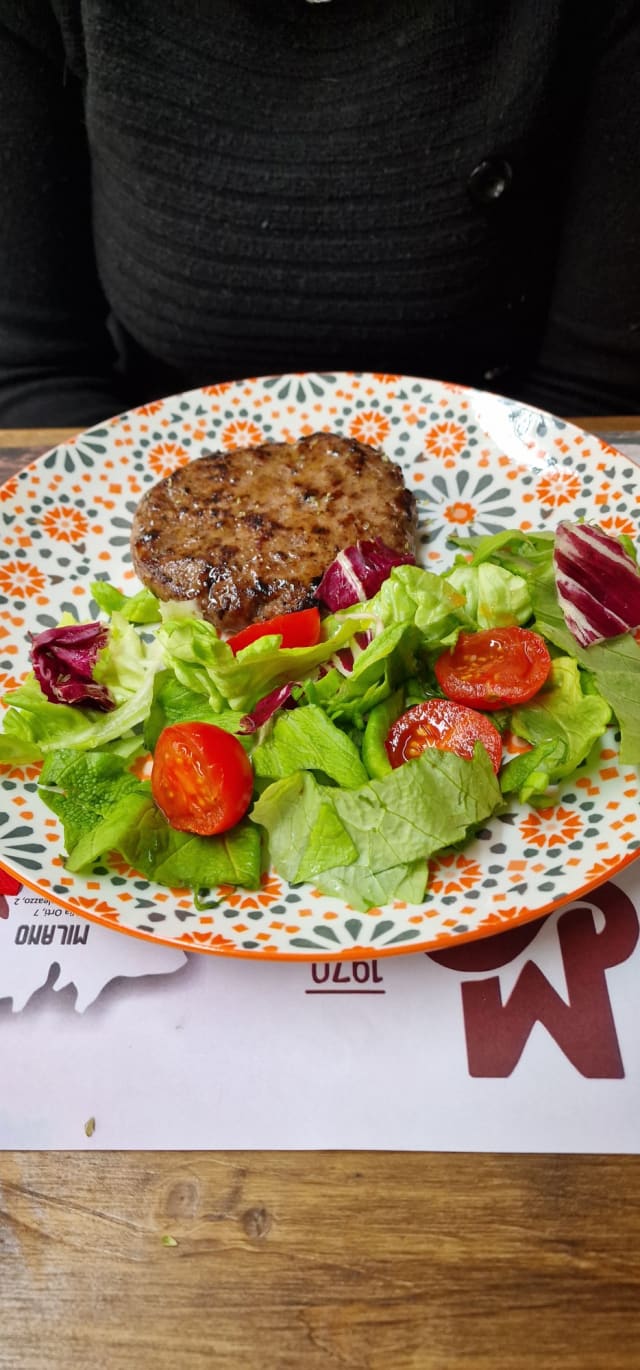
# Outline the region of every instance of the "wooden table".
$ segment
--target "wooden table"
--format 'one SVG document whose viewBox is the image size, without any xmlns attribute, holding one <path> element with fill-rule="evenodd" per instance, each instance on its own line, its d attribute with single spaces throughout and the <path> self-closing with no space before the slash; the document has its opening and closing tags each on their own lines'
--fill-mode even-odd
<svg viewBox="0 0 640 1370">
<path fill-rule="evenodd" d="M 640 1157 L 338 1153 L 5 1153 L 0 1155 L 0 1370 L 249 1370 L 567 1370 L 636 1370 L 640 1363 Z M 62 438 L 61 432 L 0 432 L 1 478 Z M 640 418 L 577 421 L 606 435 L 640 431 Z M 162 1244 L 168 1232 L 176 1245 Z"/>
</svg>

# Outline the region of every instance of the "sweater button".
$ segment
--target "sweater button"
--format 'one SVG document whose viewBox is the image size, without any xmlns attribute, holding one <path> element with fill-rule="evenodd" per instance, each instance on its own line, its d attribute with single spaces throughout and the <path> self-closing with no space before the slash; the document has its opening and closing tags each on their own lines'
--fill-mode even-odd
<svg viewBox="0 0 640 1370">
<path fill-rule="evenodd" d="M 513 177 L 512 167 L 506 159 L 498 157 L 484 159 L 473 169 L 468 179 L 467 186 L 470 195 L 474 202 L 483 206 L 494 202 L 500 199 L 510 187 Z"/>
</svg>

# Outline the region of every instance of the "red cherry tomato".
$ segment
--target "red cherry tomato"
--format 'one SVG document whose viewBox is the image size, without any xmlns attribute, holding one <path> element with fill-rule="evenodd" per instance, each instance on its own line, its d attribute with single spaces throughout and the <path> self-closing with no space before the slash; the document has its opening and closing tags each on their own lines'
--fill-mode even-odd
<svg viewBox="0 0 640 1370">
<path fill-rule="evenodd" d="M 453 752 L 461 757 L 472 759 L 475 744 L 478 740 L 485 746 L 495 772 L 499 770 L 502 753 L 502 741 L 498 731 L 485 715 L 446 699 L 432 698 L 410 708 L 390 727 L 385 743 L 388 757 L 393 769 L 417 757 L 429 746 Z"/>
<path fill-rule="evenodd" d="M 0 894 L 16 894 L 22 889 L 22 885 L 20 881 L 4 869 L 0 869 Z"/>
<path fill-rule="evenodd" d="M 154 800 L 172 827 L 201 835 L 211 835 L 223 832 L 234 826 L 245 814 L 250 804 L 253 786 L 253 774 L 251 764 L 241 744 L 234 736 L 211 724 L 200 722 L 186 722 L 166 727 L 157 740 L 150 783 Z"/>
<path fill-rule="evenodd" d="M 284 648 L 312 647 L 320 641 L 321 622 L 318 608 L 313 608 L 276 616 L 268 620 L 250 625 L 228 639 L 228 643 L 235 655 L 240 650 L 261 637 L 276 634 L 281 635 L 282 639 L 280 646 Z"/>
<path fill-rule="evenodd" d="M 545 682 L 551 667 L 551 659 L 544 640 L 537 634 L 518 626 L 485 629 L 474 633 L 460 632 L 455 647 L 438 656 L 434 668 L 440 687 L 450 700 L 485 710 L 493 710 L 525 703 L 537 693 Z"/>
</svg>

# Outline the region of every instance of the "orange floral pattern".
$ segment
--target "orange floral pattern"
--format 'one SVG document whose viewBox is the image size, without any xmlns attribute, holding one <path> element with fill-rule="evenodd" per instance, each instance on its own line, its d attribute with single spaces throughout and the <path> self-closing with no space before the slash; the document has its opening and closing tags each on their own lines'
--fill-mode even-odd
<svg viewBox="0 0 640 1370">
<path fill-rule="evenodd" d="M 46 511 L 42 517 L 42 530 L 50 540 L 65 542 L 71 544 L 81 541 L 87 534 L 89 527 L 89 522 L 84 513 L 70 505 L 60 505 Z"/>
<path fill-rule="evenodd" d="M 350 436 L 363 443 L 373 446 L 381 446 L 389 436 L 390 430 L 390 423 L 386 416 L 376 411 L 371 410 L 358 413 L 351 423 L 349 430 Z"/>
<path fill-rule="evenodd" d="M 430 885 L 430 890 L 433 895 L 460 893 L 478 887 L 482 880 L 483 873 L 482 868 L 478 861 L 470 858 L 463 853 L 459 853 L 433 860 L 431 864 Z"/>
<path fill-rule="evenodd" d="M 215 397 L 221 397 L 231 388 L 232 382 L 223 382 L 202 387 L 201 392 L 203 395 Z"/>
<path fill-rule="evenodd" d="M 602 528 L 611 535 L 617 537 L 624 535 L 628 536 L 633 539 L 637 536 L 637 528 L 630 518 L 616 514 L 605 517 L 599 517 L 598 521 L 601 528 Z"/>
<path fill-rule="evenodd" d="M 0 592 L 8 597 L 19 600 L 30 598 L 43 592 L 46 587 L 47 579 L 40 568 L 26 561 L 16 559 L 8 561 L 0 565 Z"/>
<path fill-rule="evenodd" d="M 575 502 L 580 496 L 582 485 L 580 478 L 577 474 L 564 469 L 548 472 L 537 482 L 535 490 L 536 497 L 543 506 L 551 509 L 562 508 Z"/>
<path fill-rule="evenodd" d="M 221 895 L 231 907 L 246 911 L 256 911 L 260 909 L 267 909 L 283 897 L 283 886 L 279 878 L 275 874 L 263 875 L 260 890 L 250 891 L 230 886 L 221 887 Z"/>
<path fill-rule="evenodd" d="M 457 456 L 463 451 L 467 444 L 468 436 L 466 429 L 458 423 L 447 420 L 442 420 L 429 429 L 424 439 L 424 446 L 427 452 L 438 458 L 452 458 Z"/>
<path fill-rule="evenodd" d="M 458 501 L 443 508 L 443 517 L 451 524 L 458 526 L 472 523 L 476 515 L 476 509 L 472 504 L 461 501 Z"/>
<path fill-rule="evenodd" d="M 159 478 L 166 477 L 180 467 L 186 464 L 189 459 L 189 452 L 185 447 L 174 441 L 164 440 L 149 449 L 147 456 L 148 465 Z"/>
<path fill-rule="evenodd" d="M 264 435 L 261 429 L 255 423 L 245 420 L 238 419 L 233 421 L 224 428 L 221 435 L 221 445 L 228 450 L 238 447 L 261 444 L 264 440 Z"/>
<path fill-rule="evenodd" d="M 581 815 L 574 810 L 568 809 L 561 804 L 556 807 L 552 807 L 530 812 L 521 822 L 519 828 L 523 840 L 531 845 L 539 847 L 553 847 L 574 841 L 580 834 L 584 825 Z"/>
</svg>

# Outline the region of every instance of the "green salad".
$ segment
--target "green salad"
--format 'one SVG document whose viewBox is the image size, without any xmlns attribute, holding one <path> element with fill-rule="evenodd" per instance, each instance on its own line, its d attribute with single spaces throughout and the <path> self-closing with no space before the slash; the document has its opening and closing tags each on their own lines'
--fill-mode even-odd
<svg viewBox="0 0 640 1370">
<path fill-rule="evenodd" d="M 7 695 L 0 758 L 4 767 L 40 763 L 38 797 L 62 821 L 67 870 L 90 873 L 119 859 L 162 886 L 193 889 L 196 902 L 221 884 L 255 888 L 269 868 L 293 885 L 304 881 L 362 911 L 397 900 L 419 904 L 426 893 L 430 857 L 466 842 L 480 826 L 515 802 L 549 807 L 561 783 L 587 761 L 610 724 L 618 730 L 621 762 L 640 763 L 640 647 L 631 629 L 581 646 L 568 623 L 559 590 L 554 533 L 507 532 L 456 540 L 453 566 L 438 574 L 412 564 L 393 565 L 374 596 L 320 616 L 314 641 L 291 647 L 267 623 L 247 645 L 227 641 L 183 604 L 162 604 L 145 588 L 129 598 L 104 580 L 91 587 L 99 614 L 87 624 L 65 621 L 33 642 L 33 674 Z M 460 657 L 485 643 L 482 671 L 456 695 L 451 683 Z M 523 692 L 520 679 L 531 670 L 531 635 L 543 642 L 544 671 Z M 197 816 L 220 800 L 208 784 L 222 787 L 222 828 L 205 831 Z M 520 656 L 504 673 L 495 644 L 518 641 Z M 450 702 L 463 722 L 463 746 L 450 729 Z M 488 742 L 484 723 L 499 740 L 497 756 Z M 636 568 L 631 546 L 622 553 Z M 190 804 L 197 819 L 187 827 Z"/>
</svg>

